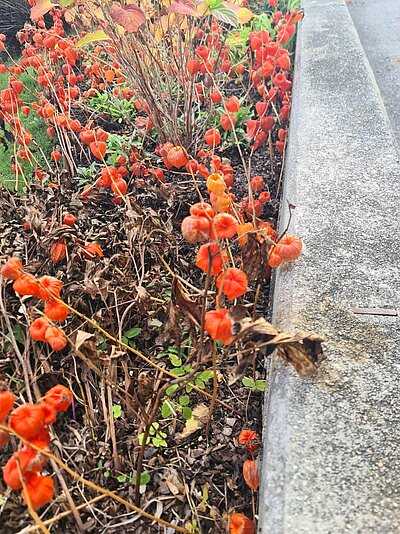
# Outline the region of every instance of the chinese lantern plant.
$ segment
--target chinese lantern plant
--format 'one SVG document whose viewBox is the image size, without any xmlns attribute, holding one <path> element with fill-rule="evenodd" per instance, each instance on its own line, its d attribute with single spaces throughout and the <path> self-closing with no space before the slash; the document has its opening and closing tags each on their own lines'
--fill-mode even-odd
<svg viewBox="0 0 400 534">
<path fill-rule="evenodd" d="M 14 434 L 21 439 L 19 447 L 3 466 L 3 479 L 7 486 L 14 491 L 20 490 L 24 503 L 28 504 L 35 510 L 44 506 L 50 502 L 53 497 L 54 491 L 53 479 L 49 476 L 40 474 L 47 463 L 47 456 L 42 452 L 50 452 L 50 436 L 48 426 L 56 422 L 58 412 L 66 412 L 73 401 L 73 394 L 68 388 L 59 384 L 47 391 L 42 399 L 37 404 L 27 403 L 23 404 L 13 409 L 15 398 L 10 391 L 0 391 L 0 423 L 4 428 L 0 430 L 0 448 L 4 448 L 9 442 L 10 435 Z"/>
<path fill-rule="evenodd" d="M 62 287 L 62 282 L 54 277 L 45 275 L 37 280 L 32 274 L 25 272 L 21 261 L 17 258 L 11 257 L 6 262 L 1 268 L 0 273 L 4 278 L 13 281 L 13 288 L 16 293 L 22 296 L 26 296 L 37 297 L 44 302 L 44 316 L 36 319 L 30 324 L 29 332 L 33 340 L 47 342 L 55 352 L 67 347 L 67 339 L 62 330 L 52 324 L 52 322 L 61 322 L 65 320 L 69 313 L 68 307 L 59 300 Z"/>
</svg>

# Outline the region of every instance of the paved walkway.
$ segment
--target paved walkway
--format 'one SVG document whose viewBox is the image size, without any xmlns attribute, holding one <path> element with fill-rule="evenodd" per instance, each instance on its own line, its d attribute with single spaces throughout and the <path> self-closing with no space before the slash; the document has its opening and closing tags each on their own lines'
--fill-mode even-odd
<svg viewBox="0 0 400 534">
<path fill-rule="evenodd" d="M 353 0 L 347 5 L 364 49 L 375 76 L 387 110 L 389 118 L 399 146 L 400 146 L 400 0 Z"/>
<path fill-rule="evenodd" d="M 397 241 L 400 235 L 400 170 L 398 150 L 388 117 L 397 125 L 400 98 L 396 103 L 395 88 L 385 87 L 385 105 L 380 91 L 350 14 L 345 0 L 302 0 L 305 13 L 298 35 L 292 112 L 286 161 L 284 198 L 296 205 L 290 230 L 303 238 L 304 247 L 301 260 L 277 270 L 274 299 L 274 320 L 278 327 L 289 331 L 310 330 L 325 336 L 326 359 L 315 379 L 299 379 L 294 370 L 273 359 L 271 365 L 266 409 L 260 501 L 260 533 L 265 534 L 400 534 L 400 248 Z M 381 72 L 391 76 L 388 66 L 397 52 L 380 53 L 375 43 L 370 50 Z M 379 14 L 387 0 L 366 0 L 374 24 L 381 25 Z M 363 307 L 397 311 L 398 315 L 358 315 L 353 309 Z M 384 10 L 388 28 L 400 1 L 392 0 L 393 9 Z M 284 202 L 281 214 L 281 229 L 286 226 L 289 216 Z M 390 40 L 389 31 L 382 22 L 380 38 Z M 361 11 L 364 2 L 353 0 L 354 8 Z"/>
</svg>

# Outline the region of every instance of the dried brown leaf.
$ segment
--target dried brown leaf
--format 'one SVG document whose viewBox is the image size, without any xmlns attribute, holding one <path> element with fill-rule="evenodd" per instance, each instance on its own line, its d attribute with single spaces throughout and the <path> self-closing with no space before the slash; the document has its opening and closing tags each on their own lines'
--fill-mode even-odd
<svg viewBox="0 0 400 534">
<path fill-rule="evenodd" d="M 316 373 L 320 364 L 325 358 L 323 354 L 321 343 L 325 340 L 322 336 L 311 332 L 298 332 L 293 335 L 289 333 L 280 331 L 262 317 L 254 321 L 249 318 L 245 318 L 240 324 L 241 328 L 236 337 L 235 341 L 242 339 L 248 340 L 255 337 L 263 337 L 262 343 L 270 347 L 271 351 L 276 349 L 278 355 L 287 363 L 291 364 L 301 377 L 311 376 Z"/>
<path fill-rule="evenodd" d="M 201 323 L 201 308 L 199 304 L 191 300 L 177 278 L 175 278 L 172 284 L 171 295 L 172 302 L 174 302 L 179 308 L 182 313 L 199 327 Z"/>
</svg>

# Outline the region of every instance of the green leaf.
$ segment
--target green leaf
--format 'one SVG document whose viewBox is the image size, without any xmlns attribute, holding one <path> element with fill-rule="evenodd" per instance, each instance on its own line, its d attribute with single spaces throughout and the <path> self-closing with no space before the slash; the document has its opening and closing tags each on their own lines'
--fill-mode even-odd
<svg viewBox="0 0 400 534">
<path fill-rule="evenodd" d="M 124 334 L 126 338 L 131 339 L 138 336 L 141 333 L 142 329 L 138 327 L 134 327 L 132 328 L 126 332 Z"/>
<path fill-rule="evenodd" d="M 204 382 L 208 382 L 212 377 L 213 375 L 213 371 L 211 370 L 206 370 L 202 372 L 201 372 L 198 377 L 199 378 Z"/>
<path fill-rule="evenodd" d="M 72 5 L 76 0 L 59 0 L 59 4 L 63 7 L 66 8 Z"/>
<path fill-rule="evenodd" d="M 176 376 L 179 377 L 183 376 L 187 373 L 186 372 L 182 367 L 178 367 L 171 370 L 171 373 Z"/>
<path fill-rule="evenodd" d="M 211 12 L 214 17 L 220 21 L 231 25 L 235 27 L 239 26 L 238 25 L 238 18 L 236 13 L 232 10 L 228 8 L 221 5 L 222 6 L 215 9 L 211 9 Z"/>
<path fill-rule="evenodd" d="M 255 382 L 255 386 L 257 390 L 257 391 L 264 392 L 267 387 L 267 381 L 265 380 L 256 380 Z"/>
<path fill-rule="evenodd" d="M 215 9 L 217 9 L 222 6 L 222 0 L 207 0 L 207 4 L 211 11 Z"/>
<path fill-rule="evenodd" d="M 161 409 L 162 417 L 165 419 L 171 416 L 172 412 L 170 404 L 168 401 L 164 401 L 164 402 Z"/>
<path fill-rule="evenodd" d="M 300 7 L 300 1 L 302 0 L 288 0 L 288 2 L 287 9 L 289 10 L 296 9 Z"/>
<path fill-rule="evenodd" d="M 242 383 L 244 386 L 253 390 L 255 389 L 255 381 L 251 378 L 247 377 L 243 377 L 242 379 Z"/>
<path fill-rule="evenodd" d="M 190 402 L 190 400 L 189 396 L 185 395 L 182 395 L 179 399 L 179 404 L 182 406 L 188 406 Z"/>
<path fill-rule="evenodd" d="M 172 395 L 179 387 L 178 383 L 173 385 L 167 388 L 166 393 L 168 395 Z"/>
<path fill-rule="evenodd" d="M 140 480 L 140 485 L 142 486 L 146 485 L 150 482 L 151 478 L 149 474 L 150 473 L 141 473 Z M 136 485 L 136 475 L 133 475 L 130 479 L 133 485 Z"/>
<path fill-rule="evenodd" d="M 109 478 L 110 476 L 110 472 L 109 470 L 105 470 L 103 474 L 105 478 Z"/>
<path fill-rule="evenodd" d="M 114 419 L 116 419 L 120 417 L 122 413 L 122 409 L 120 405 L 113 405 L 112 408 L 113 415 Z"/>
<path fill-rule="evenodd" d="M 75 46 L 78 48 L 82 48 L 93 42 L 102 41 L 112 39 L 102 30 L 98 30 L 88 33 L 78 40 Z"/>
<path fill-rule="evenodd" d="M 151 478 L 149 473 L 141 473 L 140 480 L 140 484 L 141 486 L 146 485 L 150 482 Z"/>
<path fill-rule="evenodd" d="M 198 388 L 203 389 L 205 388 L 205 385 L 204 381 L 199 378 L 196 378 L 195 380 L 195 384 Z"/>
<path fill-rule="evenodd" d="M 117 477 L 117 481 L 121 483 L 125 483 L 128 477 L 126 476 L 128 475 L 122 474 Z"/>
<path fill-rule="evenodd" d="M 169 358 L 171 362 L 171 364 L 175 367 L 180 367 L 182 364 L 182 359 L 178 356 L 174 354 L 169 354 Z"/>
<path fill-rule="evenodd" d="M 165 440 L 161 438 L 153 437 L 155 438 L 152 438 L 153 445 L 156 447 L 166 447 L 168 446 Z"/>
<path fill-rule="evenodd" d="M 182 413 L 183 417 L 185 420 L 189 420 L 192 416 L 192 410 L 191 408 L 186 406 L 186 407 L 183 408 Z"/>
<path fill-rule="evenodd" d="M 140 445 L 142 445 L 144 436 L 144 433 L 141 433 L 138 437 L 139 446 Z M 146 445 L 150 443 L 150 436 L 148 436 L 146 441 Z"/>
</svg>

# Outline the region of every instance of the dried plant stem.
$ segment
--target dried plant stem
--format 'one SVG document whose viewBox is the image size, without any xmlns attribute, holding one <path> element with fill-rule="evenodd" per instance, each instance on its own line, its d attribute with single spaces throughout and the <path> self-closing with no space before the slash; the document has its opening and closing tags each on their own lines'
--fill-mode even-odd
<svg viewBox="0 0 400 534">
<path fill-rule="evenodd" d="M 79 475 L 70 468 L 63 462 L 51 453 L 38 447 L 21 436 L 8 426 L 0 424 L 0 429 L 5 431 L 15 436 L 25 444 L 29 445 L 32 448 L 53 461 L 57 464 L 75 479 L 94 490 L 122 504 L 128 508 L 149 519 L 165 527 L 173 529 L 177 532 L 181 532 L 189 534 L 189 531 L 185 528 L 174 525 L 143 510 L 111 491 L 101 487 Z M 45 526 L 45 532 L 48 532 Z"/>
<path fill-rule="evenodd" d="M 67 510 L 60 513 L 49 519 L 42 522 L 45 526 L 51 525 L 68 516 L 73 512 L 71 510 Z M 76 507 L 76 510 L 80 510 L 86 508 L 99 501 L 107 497 L 107 496 L 102 494 L 97 496 L 90 500 Z M 31 532 L 35 532 L 41 528 L 37 525 L 33 525 L 29 527 L 22 530 L 14 534 L 27 534 Z"/>
<path fill-rule="evenodd" d="M 216 353 L 217 349 L 215 340 L 213 344 L 212 355 L 212 359 L 213 381 L 213 386 L 212 397 L 209 409 L 209 413 L 206 428 L 206 434 L 208 436 L 212 420 L 215 404 L 218 387 L 217 368 L 217 362 Z"/>
<path fill-rule="evenodd" d="M 70 509 L 78 528 L 79 532 L 84 532 L 85 530 L 83 523 L 76 506 L 69 491 L 68 487 L 60 470 L 57 464 L 54 460 L 50 460 L 53 470 L 54 470 L 62 488 L 66 496 Z"/>
</svg>

